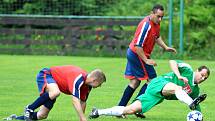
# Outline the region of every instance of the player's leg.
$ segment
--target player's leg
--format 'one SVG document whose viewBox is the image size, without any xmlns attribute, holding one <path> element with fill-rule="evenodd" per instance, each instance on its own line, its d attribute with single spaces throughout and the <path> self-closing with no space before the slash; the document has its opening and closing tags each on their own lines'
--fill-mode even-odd
<svg viewBox="0 0 215 121">
<path fill-rule="evenodd" d="M 116 116 L 117 116 L 133 114 L 141 112 L 144 113 L 146 112 L 156 105 L 162 102 L 164 98 L 159 92 L 160 92 L 163 86 L 157 85 L 159 83 L 154 83 L 156 84 L 151 84 L 148 89 L 147 89 L 145 94 L 143 94 L 136 98 L 136 100 L 130 105 L 125 107 L 123 106 L 116 106 L 111 108 L 105 109 L 96 109 L 94 108 L 91 113 L 89 117 L 92 118 L 98 118 L 100 114 L 101 115 Z M 153 91 L 150 91 L 150 89 L 153 89 Z"/>
<path fill-rule="evenodd" d="M 134 114 L 136 112 L 142 111 L 141 110 L 141 102 L 138 100 L 136 101 L 130 105 L 125 107 L 126 106 L 115 106 L 111 108 L 103 109 L 99 109 L 93 108 L 91 114 L 88 116 L 91 118 L 97 118 L 102 115 L 109 116 L 119 116 L 123 115 Z"/>
<path fill-rule="evenodd" d="M 53 100 L 57 98 L 60 94 L 60 89 L 59 89 L 57 84 L 55 83 L 50 83 L 48 84 L 47 84 L 46 88 L 46 92 L 48 92 L 50 100 Z"/>
<path fill-rule="evenodd" d="M 177 99 L 187 104 L 188 105 L 190 105 L 193 101 L 193 100 L 182 88 L 182 87 L 175 84 L 171 82 L 169 83 L 167 83 L 164 87 L 162 91 L 162 93 L 164 96 L 168 96 L 174 94 L 176 95 Z"/>
<path fill-rule="evenodd" d="M 47 118 L 49 113 L 53 107 L 55 102 L 56 102 L 56 99 L 52 99 L 54 100 L 49 101 L 48 100 L 45 104 L 41 106 L 39 111 L 38 112 L 34 112 L 31 116 L 32 121 L 33 120 L 37 120 L 46 119 Z"/>
<path fill-rule="evenodd" d="M 47 90 L 48 91 L 43 94 L 38 98 L 30 105 L 25 108 L 25 115 L 26 119 L 30 120 L 28 118 L 32 119 L 33 116 L 34 121 L 37 117 L 36 111 L 35 113 L 34 110 L 42 105 L 53 105 L 57 96 L 61 93 L 57 91 L 59 90 L 57 85 L 54 83 L 50 83 L 52 84 L 47 84 L 46 88 Z M 44 117 L 46 116 L 46 112 L 45 114 L 40 117 Z M 42 111 L 42 115 L 43 113 L 45 111 Z"/>
<path fill-rule="evenodd" d="M 128 102 L 132 96 L 137 87 L 140 85 L 140 80 L 142 80 L 143 79 L 145 75 L 144 74 L 144 70 L 140 60 L 136 54 L 134 53 L 129 49 L 127 51 L 127 63 L 125 71 L 125 77 L 130 80 L 130 82 L 124 91 L 124 92 L 120 101 L 118 105 L 119 106 L 126 106 Z"/>
<path fill-rule="evenodd" d="M 146 90 L 149 83 L 152 79 L 157 77 L 156 71 L 155 70 L 153 66 L 151 65 L 143 64 L 145 63 L 141 60 L 142 65 L 144 65 L 144 68 L 147 73 L 148 77 L 147 81 L 141 88 L 137 96 L 137 97 L 145 93 Z M 146 118 L 146 116 L 144 114 L 140 113 L 136 113 L 135 115 L 140 118 Z"/>
<path fill-rule="evenodd" d="M 123 115 L 127 115 L 134 114 L 138 112 L 141 112 L 142 110 L 142 106 L 140 101 L 138 100 L 134 101 L 131 105 L 126 106 L 123 112 Z"/>
<path fill-rule="evenodd" d="M 135 78 L 134 79 L 130 79 L 130 82 L 124 91 L 121 99 L 118 105 L 119 106 L 126 106 L 128 102 L 132 96 L 134 92 L 139 85 L 140 84 L 140 80 L 139 80 Z"/>
<path fill-rule="evenodd" d="M 151 65 L 144 64 L 144 63 L 141 59 L 140 61 L 142 65 L 143 65 L 144 69 L 147 73 L 148 77 L 147 81 L 141 88 L 137 96 L 137 97 L 141 95 L 142 94 L 144 94 L 149 82 L 153 79 L 157 77 L 156 71 L 155 70 L 153 66 Z"/>
<path fill-rule="evenodd" d="M 144 94 L 143 94 L 136 98 L 137 101 L 138 99 L 141 103 L 141 110 L 138 110 L 140 111 L 136 113 L 140 113 L 142 114 L 148 111 L 156 105 L 160 103 L 164 100 L 164 97 L 159 93 L 160 91 L 160 87 L 161 87 L 163 86 L 150 85 L 149 86 Z"/>
<path fill-rule="evenodd" d="M 162 94 L 165 96 L 172 95 L 170 94 L 175 94 L 178 100 L 179 100 L 187 104 L 191 110 L 197 109 L 196 108 L 196 107 L 198 104 L 206 99 L 207 95 L 205 94 L 199 96 L 195 99 L 193 100 L 182 88 L 182 87 L 170 82 L 171 83 L 167 83 L 164 87 L 162 91 Z"/>
<path fill-rule="evenodd" d="M 35 117 L 31 118 L 34 120 L 38 120 L 45 119 L 47 118 L 50 111 L 50 109 L 49 109 L 43 105 L 42 105 L 39 111 L 37 112 L 35 112 Z"/>
<path fill-rule="evenodd" d="M 40 94 L 41 93 L 40 97 L 39 97 L 31 104 L 27 106 L 26 107 L 24 112 L 25 120 L 29 120 L 30 121 L 31 115 L 35 114 L 34 113 L 35 108 L 36 109 L 47 102 L 51 101 L 57 97 L 60 93 L 59 89 L 56 83 L 55 82 L 55 81 L 50 74 L 49 69 L 44 69 L 41 71 L 40 72 L 37 77 L 37 82 L 39 90 Z"/>
<path fill-rule="evenodd" d="M 47 118 L 48 115 L 50 111 L 53 107 L 56 100 L 57 99 L 52 99 L 54 100 L 48 101 L 42 106 L 41 107 L 39 111 L 37 112 L 32 112 L 32 114 L 31 114 L 29 119 L 26 119 L 26 117 L 22 115 L 20 116 L 15 115 L 17 114 L 13 114 L 3 120 L 29 120 L 27 121 L 35 120 L 39 120 Z"/>
</svg>

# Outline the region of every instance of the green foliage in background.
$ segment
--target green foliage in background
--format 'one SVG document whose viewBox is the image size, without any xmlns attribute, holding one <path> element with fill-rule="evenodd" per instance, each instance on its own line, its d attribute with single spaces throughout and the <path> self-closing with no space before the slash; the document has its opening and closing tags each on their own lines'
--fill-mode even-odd
<svg viewBox="0 0 215 121">
<path fill-rule="evenodd" d="M 46 15 L 103 15 L 103 14 L 108 6 L 110 6 L 115 3 L 119 1 L 115 0 L 3 0 L 1 1 L 0 2 L 0 13 L 7 14 L 27 14 Z"/>
<path fill-rule="evenodd" d="M 214 24 L 215 16 L 215 1 L 213 0 L 184 0 L 184 46 L 185 52 L 183 56 L 187 56 L 189 58 L 213 59 L 215 59 L 215 55 L 212 48 L 214 48 L 215 44 L 215 41 L 213 41 L 215 37 L 215 22 Z M 122 1 L 112 7 L 113 9 L 106 14 L 109 15 L 115 16 L 119 15 L 142 16 L 149 15 L 151 10 L 151 9 L 155 3 L 158 3 L 163 5 L 165 9 L 165 15 L 169 16 L 168 15 L 168 0 L 165 1 L 161 0 L 151 0 L 146 2 L 142 0 L 125 0 L 127 1 Z M 179 16 L 180 6 L 180 1 L 175 1 L 173 0 L 174 13 L 173 22 L 173 46 L 177 48 L 179 48 L 179 28 L 180 20 Z M 161 34 L 163 38 L 166 42 L 167 44 L 168 30 L 168 20 L 164 19 L 161 24 Z M 159 48 L 155 49 L 156 53 L 160 52 Z M 159 57 L 159 53 L 158 55 L 157 57 Z M 119 7 L 116 6 L 121 6 Z"/>
</svg>

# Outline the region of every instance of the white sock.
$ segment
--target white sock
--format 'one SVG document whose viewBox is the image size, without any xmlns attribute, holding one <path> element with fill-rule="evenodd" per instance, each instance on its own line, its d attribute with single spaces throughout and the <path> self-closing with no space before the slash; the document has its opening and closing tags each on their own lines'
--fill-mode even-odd
<svg viewBox="0 0 215 121">
<path fill-rule="evenodd" d="M 125 108 L 125 106 L 113 106 L 115 107 L 104 109 L 98 109 L 98 114 L 101 115 L 114 116 L 121 116 L 122 115 Z"/>
<path fill-rule="evenodd" d="M 175 94 L 178 100 L 180 100 L 180 101 L 185 103 L 189 105 L 193 102 L 193 100 L 184 90 L 180 89 L 180 90 L 175 91 Z"/>
</svg>

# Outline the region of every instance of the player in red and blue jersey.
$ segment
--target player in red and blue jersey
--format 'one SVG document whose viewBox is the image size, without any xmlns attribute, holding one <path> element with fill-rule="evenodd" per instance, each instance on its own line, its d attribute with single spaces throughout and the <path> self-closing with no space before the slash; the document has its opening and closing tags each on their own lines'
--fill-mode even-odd
<svg viewBox="0 0 215 121">
<path fill-rule="evenodd" d="M 145 17 L 139 24 L 137 28 L 133 39 L 129 46 L 128 50 L 127 51 L 127 64 L 125 72 L 125 77 L 129 79 L 131 81 L 130 82 L 124 91 L 123 95 L 118 105 L 121 106 L 126 106 L 128 102 L 132 96 L 137 87 L 140 85 L 141 80 L 147 80 L 147 81 L 140 90 L 138 94 L 138 96 L 144 93 L 147 87 L 148 82 L 152 79 L 156 77 L 156 72 L 153 66 L 156 66 L 156 62 L 152 59 L 150 59 L 151 51 L 152 53 L 155 43 L 156 43 L 160 46 L 167 51 L 172 52 L 176 52 L 175 48 L 168 47 L 163 41 L 160 35 L 160 22 L 161 22 L 164 15 L 164 9 L 162 5 L 155 5 L 152 10 L 151 14 L 150 15 Z M 142 116 L 143 119 L 145 117 L 142 115 L 136 115 L 138 116 Z"/>
<path fill-rule="evenodd" d="M 27 121 L 46 119 L 55 102 L 57 97 L 62 93 L 69 95 L 72 95 L 72 99 L 73 105 L 75 108 L 80 118 L 80 121 L 86 121 L 86 117 L 84 115 L 85 110 L 86 106 L 86 102 L 89 94 L 92 88 L 100 87 L 102 83 L 106 81 L 106 79 L 105 75 L 100 69 L 96 69 L 90 72 L 89 74 L 84 70 L 76 66 L 71 65 L 68 65 L 64 66 L 56 66 L 49 68 L 45 68 L 41 70 L 37 76 L 37 83 L 40 94 L 40 96 L 31 104 L 25 107 L 24 116 L 20 116 L 15 118 L 18 119 L 23 119 Z M 34 112 L 34 110 L 40 107 L 40 109 L 38 112 Z"/>
</svg>

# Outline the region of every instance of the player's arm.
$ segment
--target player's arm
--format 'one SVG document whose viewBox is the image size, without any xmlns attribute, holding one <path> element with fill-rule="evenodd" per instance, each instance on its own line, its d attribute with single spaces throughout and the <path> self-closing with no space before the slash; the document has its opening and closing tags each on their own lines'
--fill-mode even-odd
<svg viewBox="0 0 215 121">
<path fill-rule="evenodd" d="M 81 105 L 83 112 L 84 114 L 85 112 L 86 106 L 86 102 L 85 101 L 81 101 Z"/>
<path fill-rule="evenodd" d="M 145 39 L 146 39 L 148 35 L 148 31 L 150 31 L 151 27 L 150 23 L 148 22 L 144 22 L 142 25 L 141 29 L 142 31 L 140 33 L 137 38 L 138 38 L 138 39 L 135 44 L 135 47 L 137 55 L 147 64 L 149 65 L 153 65 L 156 66 L 156 64 L 154 60 L 150 59 L 148 59 L 145 55 L 143 50 L 144 46 Z"/>
<path fill-rule="evenodd" d="M 161 36 L 156 39 L 156 43 L 166 51 L 171 52 L 177 53 L 175 52 L 177 52 L 175 48 L 168 47 L 164 42 L 161 37 Z"/>
<path fill-rule="evenodd" d="M 84 111 L 82 107 L 82 105 L 80 99 L 76 98 L 78 97 L 72 96 L 72 101 L 73 105 L 75 108 L 75 109 L 79 116 L 80 117 L 80 121 L 87 121 L 86 117 L 84 115 Z M 85 109 L 85 108 L 84 107 L 84 109 Z"/>
<path fill-rule="evenodd" d="M 136 52 L 137 54 L 145 63 L 149 65 L 153 65 L 156 66 L 157 65 L 154 60 L 150 59 L 147 59 L 147 58 L 144 53 L 143 48 L 138 46 L 135 46 Z"/>
<path fill-rule="evenodd" d="M 181 75 L 178 68 L 179 68 L 178 65 L 178 63 L 174 60 L 170 60 L 169 63 L 172 70 L 178 78 L 180 80 L 185 81 L 183 82 L 187 84 L 188 83 L 188 79 L 185 77 L 181 76 Z"/>
</svg>

